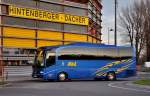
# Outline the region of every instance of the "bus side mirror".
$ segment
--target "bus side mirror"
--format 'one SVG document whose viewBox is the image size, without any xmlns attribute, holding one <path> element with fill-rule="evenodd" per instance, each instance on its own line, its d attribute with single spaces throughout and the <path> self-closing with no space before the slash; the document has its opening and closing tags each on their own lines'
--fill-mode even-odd
<svg viewBox="0 0 150 96">
<path fill-rule="evenodd" d="M 34 63 L 34 61 L 30 60 L 28 62 L 29 65 L 33 65 Z"/>
</svg>

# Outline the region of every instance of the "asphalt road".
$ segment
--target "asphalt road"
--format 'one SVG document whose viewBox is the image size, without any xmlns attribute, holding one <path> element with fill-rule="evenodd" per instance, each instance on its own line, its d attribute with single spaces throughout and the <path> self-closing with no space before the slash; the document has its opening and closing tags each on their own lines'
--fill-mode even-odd
<svg viewBox="0 0 150 96">
<path fill-rule="evenodd" d="M 150 96 L 150 87 L 146 87 L 133 85 L 132 84 L 131 82 L 136 78 L 133 79 L 133 78 L 123 80 L 113 81 L 84 81 L 86 80 L 79 81 L 61 82 L 50 82 L 39 80 L 34 80 L 29 77 L 27 78 L 29 79 L 22 80 L 15 82 L 13 82 L 4 87 L 1 87 L 0 90 L 0 96 Z"/>
<path fill-rule="evenodd" d="M 31 75 L 32 71 L 32 66 L 5 66 L 4 69 L 4 74 L 8 76 L 8 77 L 17 76 L 27 76 Z"/>
<path fill-rule="evenodd" d="M 22 70 L 23 72 L 21 73 L 26 73 L 28 74 L 23 74 L 17 73 L 13 70 L 17 70 L 17 68 L 12 68 L 14 69 L 8 68 L 8 72 L 15 72 L 12 74 L 10 74 L 7 81 L 9 82 L 7 86 L 2 87 L 1 85 L 0 88 L 0 96 L 150 96 L 150 87 L 142 86 L 140 86 L 132 84 L 133 81 L 138 79 L 145 78 L 150 78 L 150 73 L 140 73 L 138 76 L 130 78 L 122 79 L 117 80 L 119 81 L 94 81 L 78 80 L 66 82 L 50 82 L 39 80 L 32 79 L 28 73 L 31 71 L 29 68 L 24 68 L 28 70 Z"/>
</svg>

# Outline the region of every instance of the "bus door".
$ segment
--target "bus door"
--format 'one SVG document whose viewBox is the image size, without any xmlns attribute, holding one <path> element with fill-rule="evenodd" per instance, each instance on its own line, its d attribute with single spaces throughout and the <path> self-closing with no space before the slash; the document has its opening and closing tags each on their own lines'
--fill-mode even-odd
<svg viewBox="0 0 150 96">
<path fill-rule="evenodd" d="M 66 64 L 67 68 L 67 70 L 71 78 L 76 78 L 74 79 L 79 78 L 79 75 L 77 73 L 77 69 L 78 71 L 77 67 L 78 65 L 76 60 L 67 60 Z"/>
<path fill-rule="evenodd" d="M 79 74 L 79 78 L 86 78 L 84 79 L 89 78 L 92 76 L 93 66 L 92 67 L 93 61 L 87 60 L 77 60 L 77 68 L 76 73 Z"/>
</svg>

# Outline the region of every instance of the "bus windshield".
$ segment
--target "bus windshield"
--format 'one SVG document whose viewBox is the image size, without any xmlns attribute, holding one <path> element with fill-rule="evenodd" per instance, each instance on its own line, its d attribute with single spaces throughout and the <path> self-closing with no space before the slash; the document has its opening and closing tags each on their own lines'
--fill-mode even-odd
<svg viewBox="0 0 150 96">
<path fill-rule="evenodd" d="M 40 50 L 38 50 L 37 53 L 35 60 L 36 64 L 37 67 L 40 68 L 47 67 L 51 66 L 55 64 L 55 49 L 51 49 L 46 51 Z"/>
<path fill-rule="evenodd" d="M 50 51 L 46 51 L 46 67 L 47 67 L 51 66 L 55 64 L 55 54 L 54 50 L 48 50 Z"/>
<path fill-rule="evenodd" d="M 38 67 L 44 67 L 44 51 L 40 50 L 36 52 L 38 53 L 37 54 L 35 60 L 37 68 Z"/>
</svg>

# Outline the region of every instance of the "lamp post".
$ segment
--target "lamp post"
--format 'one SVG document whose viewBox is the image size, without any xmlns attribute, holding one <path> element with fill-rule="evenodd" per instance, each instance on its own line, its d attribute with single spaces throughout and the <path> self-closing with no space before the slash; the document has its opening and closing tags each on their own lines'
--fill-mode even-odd
<svg viewBox="0 0 150 96">
<path fill-rule="evenodd" d="M 112 28 L 111 30 L 108 26 L 108 46 L 110 43 L 110 32 L 114 30 Z"/>
<path fill-rule="evenodd" d="M 117 4 L 118 4 L 117 0 L 115 0 L 115 22 L 114 35 L 114 41 L 116 42 L 114 42 L 117 47 Z"/>
</svg>

